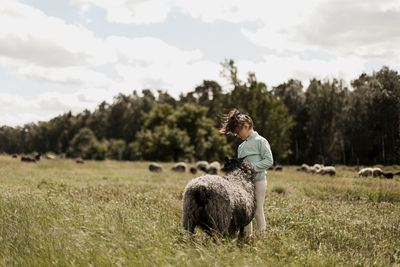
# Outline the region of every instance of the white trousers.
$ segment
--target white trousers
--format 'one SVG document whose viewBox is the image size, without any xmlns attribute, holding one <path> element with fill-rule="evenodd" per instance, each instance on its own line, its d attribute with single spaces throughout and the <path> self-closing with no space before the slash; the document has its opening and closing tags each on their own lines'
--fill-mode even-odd
<svg viewBox="0 0 400 267">
<path fill-rule="evenodd" d="M 266 227 L 266 223 L 264 213 L 264 208 L 263 210 L 264 205 L 266 192 L 267 184 L 266 180 L 261 180 L 263 181 L 259 181 L 255 182 L 256 207 L 255 217 L 256 221 L 257 228 L 257 232 L 261 232 L 265 231 Z M 244 228 L 245 234 L 248 237 L 252 235 L 252 222 L 251 222 Z"/>
</svg>

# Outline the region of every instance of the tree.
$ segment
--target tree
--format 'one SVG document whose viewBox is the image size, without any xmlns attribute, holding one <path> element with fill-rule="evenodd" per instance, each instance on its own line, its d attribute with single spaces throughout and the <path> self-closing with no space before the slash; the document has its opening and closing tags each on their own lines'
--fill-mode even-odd
<svg viewBox="0 0 400 267">
<path fill-rule="evenodd" d="M 107 150 L 107 146 L 99 142 L 92 131 L 88 127 L 84 127 L 72 138 L 71 144 L 67 152 L 67 156 L 72 157 L 81 157 L 84 159 L 94 159 L 101 160 L 105 159 L 105 157 Z"/>
<path fill-rule="evenodd" d="M 268 91 L 265 83 L 258 82 L 254 73 L 249 73 L 246 82 L 241 81 L 237 76 L 237 69 L 232 60 L 226 61 L 223 65 L 225 69 L 224 73 L 229 76 L 231 82 L 234 87 L 232 91 L 228 96 L 225 105 L 229 110 L 236 107 L 242 112 L 249 115 L 253 120 L 255 130 L 269 141 L 275 160 L 279 162 L 285 159 L 291 153 L 290 148 L 290 131 L 294 124 L 292 116 L 289 113 L 287 108 L 278 97 L 274 96 L 271 91 Z M 233 147 L 237 147 L 237 143 L 233 143 Z"/>
</svg>

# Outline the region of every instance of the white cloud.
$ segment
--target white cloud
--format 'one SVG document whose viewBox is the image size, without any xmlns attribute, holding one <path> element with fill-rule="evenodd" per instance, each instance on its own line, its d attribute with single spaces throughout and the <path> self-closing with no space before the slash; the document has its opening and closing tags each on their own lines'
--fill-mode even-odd
<svg viewBox="0 0 400 267">
<path fill-rule="evenodd" d="M 155 64 L 168 62 L 172 63 L 173 62 L 177 64 L 184 64 L 200 60 L 202 57 L 200 50 L 188 51 L 181 50 L 157 38 L 147 37 L 131 39 L 129 38 L 116 36 L 112 36 L 107 39 L 107 43 L 116 50 L 122 61 L 126 60 L 131 64 L 145 67 L 151 64 Z"/>
<path fill-rule="evenodd" d="M 222 80 L 219 76 L 220 66 L 214 63 L 205 61 L 192 62 L 194 63 L 183 64 L 168 62 L 153 64 L 146 67 L 139 67 L 137 66 L 120 64 L 116 66 L 118 73 L 123 77 L 124 83 L 134 88 L 146 88 L 166 90 L 174 97 L 178 97 L 181 92 L 187 92 L 194 89 L 194 87 L 206 79 L 213 80 Z M 158 75 L 150 75 L 153 73 Z"/>
<path fill-rule="evenodd" d="M 305 43 L 315 45 L 323 49 L 334 51 L 341 55 L 355 55 L 366 58 L 380 58 L 391 64 L 398 64 L 400 57 L 400 52 L 398 48 L 400 45 L 400 20 L 400 2 L 396 0 L 346 1 L 341 0 L 337 1 L 331 1 L 319 6 L 307 22 L 298 27 L 297 37 Z"/>
<path fill-rule="evenodd" d="M 28 63 L 40 66 L 51 67 L 86 66 L 100 65 L 115 60 L 115 56 L 110 48 L 100 39 L 95 37 L 94 34 L 82 26 L 67 24 L 58 18 L 48 16 L 39 10 L 15 1 L 5 1 L 0 8 L 0 26 L 0 57 L 5 57 L 12 60 L 17 64 L 24 64 Z"/>
<path fill-rule="evenodd" d="M 80 5 L 83 13 L 88 11 L 90 6 L 94 6 L 106 9 L 107 13 L 107 20 L 110 22 L 133 24 L 147 24 L 164 22 L 171 8 L 171 1 L 165 0 L 166 1 L 152 0 L 114 0 L 110 1 L 106 0 L 71 0 L 71 2 Z"/>
<path fill-rule="evenodd" d="M 273 55 L 271 56 L 265 56 L 263 62 L 256 63 L 249 61 L 240 61 L 236 63 L 240 72 L 239 77 L 243 80 L 245 80 L 248 72 L 255 72 L 258 80 L 266 82 L 269 88 L 276 86 L 292 78 L 297 79 L 303 82 L 303 85 L 308 83 L 309 80 L 313 78 L 322 79 L 334 79 L 332 78 L 342 79 L 348 82 L 361 74 L 364 69 L 364 60 L 354 57 L 343 57 L 330 60 L 305 60 L 297 56 L 292 56 L 282 57 Z"/>
<path fill-rule="evenodd" d="M 17 73 L 18 75 L 28 79 L 49 83 L 68 86 L 87 87 L 92 87 L 107 88 L 114 82 L 105 75 L 99 72 L 93 71 L 87 68 L 83 67 L 75 67 L 53 68 L 46 68 L 40 67 L 33 65 L 26 65 L 18 68 Z"/>
</svg>

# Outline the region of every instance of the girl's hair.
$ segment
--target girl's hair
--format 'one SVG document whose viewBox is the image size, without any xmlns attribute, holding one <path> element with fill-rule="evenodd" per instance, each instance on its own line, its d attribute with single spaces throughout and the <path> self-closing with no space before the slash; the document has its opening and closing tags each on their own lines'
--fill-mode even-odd
<svg viewBox="0 0 400 267">
<path fill-rule="evenodd" d="M 236 131 L 242 128 L 245 123 L 246 123 L 251 127 L 249 128 L 253 128 L 253 122 L 250 116 L 242 114 L 239 110 L 235 108 L 228 113 L 230 114 L 225 115 L 224 120 L 222 127 L 219 131 L 219 133 L 223 134 L 227 134 L 236 135 Z"/>
</svg>

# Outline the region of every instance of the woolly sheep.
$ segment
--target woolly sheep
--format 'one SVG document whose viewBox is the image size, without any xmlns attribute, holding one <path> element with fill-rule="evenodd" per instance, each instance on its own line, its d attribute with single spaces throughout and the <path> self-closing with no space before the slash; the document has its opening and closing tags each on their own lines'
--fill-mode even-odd
<svg viewBox="0 0 400 267">
<path fill-rule="evenodd" d="M 249 224 L 254 217 L 256 208 L 255 189 L 252 177 L 252 172 L 248 165 L 243 162 L 243 159 L 231 159 L 225 158 L 226 162 L 222 170 L 226 172 L 226 176 L 210 175 L 208 174 L 194 179 L 189 182 L 185 188 L 183 199 L 183 210 L 182 223 L 184 228 L 194 234 L 195 226 L 199 226 L 209 234 L 215 231 L 222 235 L 233 235 L 240 229 L 239 237 L 244 237 L 244 227 Z"/>
<path fill-rule="evenodd" d="M 81 158 L 77 158 L 76 161 L 76 163 L 81 164 L 85 163 L 83 162 L 85 161 Z"/>
<path fill-rule="evenodd" d="M 160 165 L 154 162 L 152 162 L 149 166 L 149 171 L 154 172 L 161 172 L 163 171 L 163 167 Z"/>
<path fill-rule="evenodd" d="M 206 172 L 207 166 L 208 166 L 208 162 L 206 161 L 199 161 L 197 162 L 196 163 L 196 168 L 205 172 Z"/>
<path fill-rule="evenodd" d="M 303 163 L 300 168 L 301 170 L 306 171 L 310 168 L 310 166 L 304 163 Z"/>
<path fill-rule="evenodd" d="M 317 171 L 325 166 L 322 164 L 315 164 L 312 166 L 315 170 L 316 171 Z"/>
<path fill-rule="evenodd" d="M 282 171 L 283 170 L 283 166 L 281 165 L 278 165 L 274 166 L 273 170 L 276 171 Z"/>
<path fill-rule="evenodd" d="M 384 177 L 388 179 L 392 179 L 394 175 L 394 173 L 389 171 L 385 172 L 382 172 L 382 174 Z"/>
<path fill-rule="evenodd" d="M 382 170 L 379 168 L 372 168 L 372 175 L 373 177 L 377 177 L 381 175 L 382 175 Z"/>
<path fill-rule="evenodd" d="M 185 172 L 187 168 L 186 163 L 182 162 L 179 162 L 174 165 L 173 166 L 171 169 L 172 171 L 181 172 Z"/>
<path fill-rule="evenodd" d="M 36 160 L 34 158 L 27 156 L 22 156 L 21 159 L 21 161 L 28 162 L 32 162 L 36 163 Z"/>
<path fill-rule="evenodd" d="M 55 160 L 56 158 L 56 156 L 51 154 L 47 154 L 46 153 L 45 158 L 51 160 Z"/>
<path fill-rule="evenodd" d="M 221 167 L 219 162 L 215 161 L 211 163 L 206 167 L 206 172 L 210 174 L 218 174 L 218 171 L 219 173 Z"/>
<path fill-rule="evenodd" d="M 358 176 L 361 177 L 361 176 L 366 177 L 370 175 L 372 176 L 373 175 L 373 171 L 372 168 L 365 168 L 361 169 L 358 173 Z"/>
<path fill-rule="evenodd" d="M 36 161 L 40 161 L 41 155 L 43 154 L 40 153 L 38 153 L 34 156 Z"/>
<path fill-rule="evenodd" d="M 330 176 L 334 176 L 336 175 L 336 171 L 335 167 L 331 166 L 326 166 L 316 171 L 316 174 L 325 175 L 325 174 L 329 174 Z"/>
<path fill-rule="evenodd" d="M 197 168 L 192 166 L 191 168 L 190 166 L 190 171 L 192 174 L 196 174 L 197 172 Z"/>
</svg>

